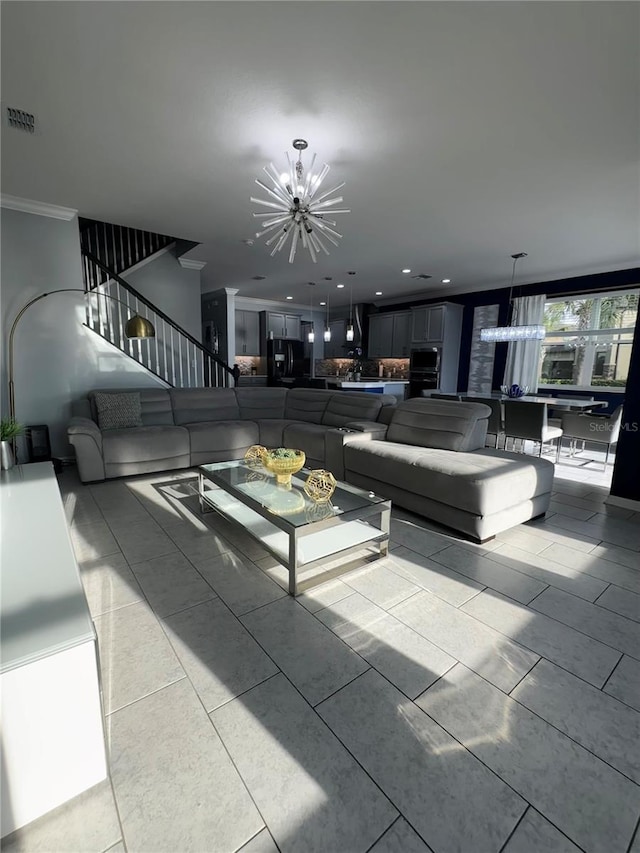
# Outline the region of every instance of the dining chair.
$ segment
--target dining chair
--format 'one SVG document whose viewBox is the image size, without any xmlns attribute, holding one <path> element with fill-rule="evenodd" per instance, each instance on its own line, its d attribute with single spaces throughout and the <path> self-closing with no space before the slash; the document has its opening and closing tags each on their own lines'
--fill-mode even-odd
<svg viewBox="0 0 640 853">
<path fill-rule="evenodd" d="M 513 438 L 513 445 L 515 449 L 515 439 L 530 440 L 539 444 L 538 456 L 542 455 L 543 445 L 552 441 L 557 440 L 556 455 L 556 463 L 559 458 L 563 429 L 549 425 L 547 419 L 547 404 L 517 400 L 504 400 L 504 414 L 505 450 L 508 438 Z"/>
<path fill-rule="evenodd" d="M 606 453 L 604 465 L 605 471 L 612 445 L 617 443 L 621 427 L 622 419 L 623 405 L 619 405 L 610 416 L 570 412 L 565 413 L 562 418 L 562 426 L 563 432 L 570 440 L 570 456 L 583 452 L 587 441 L 606 445 Z M 578 451 L 576 447 L 578 441 L 582 441 L 582 448 Z"/>
<path fill-rule="evenodd" d="M 500 440 L 504 435 L 504 425 L 502 404 L 500 400 L 490 398 L 476 397 L 469 397 L 462 395 L 462 402 L 481 403 L 491 408 L 491 414 L 488 420 L 487 434 L 495 434 L 495 448 L 498 449 Z"/>
</svg>

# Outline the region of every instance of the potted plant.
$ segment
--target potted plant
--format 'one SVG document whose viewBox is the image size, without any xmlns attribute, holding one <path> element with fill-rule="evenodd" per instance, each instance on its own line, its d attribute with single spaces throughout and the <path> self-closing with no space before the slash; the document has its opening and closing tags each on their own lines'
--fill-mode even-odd
<svg viewBox="0 0 640 853">
<path fill-rule="evenodd" d="M 7 470 L 14 466 L 14 458 L 12 446 L 16 437 L 22 434 L 23 430 L 23 426 L 19 424 L 12 418 L 4 418 L 0 420 L 0 469 Z"/>
</svg>

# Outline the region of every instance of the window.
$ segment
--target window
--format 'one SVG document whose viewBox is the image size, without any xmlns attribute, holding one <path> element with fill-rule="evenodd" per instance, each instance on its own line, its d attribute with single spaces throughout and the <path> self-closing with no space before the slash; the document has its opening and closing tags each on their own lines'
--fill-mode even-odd
<svg viewBox="0 0 640 853">
<path fill-rule="evenodd" d="M 540 386 L 563 385 L 586 389 L 606 387 L 612 389 L 625 388 L 638 309 L 639 291 L 634 291 L 550 300 L 545 305 L 544 323 L 546 330 L 546 337 L 541 349 Z"/>
</svg>

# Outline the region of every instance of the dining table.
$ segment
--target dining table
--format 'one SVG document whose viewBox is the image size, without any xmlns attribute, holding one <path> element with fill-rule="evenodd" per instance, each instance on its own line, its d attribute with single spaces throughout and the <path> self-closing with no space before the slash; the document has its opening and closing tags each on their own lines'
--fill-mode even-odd
<svg viewBox="0 0 640 853">
<path fill-rule="evenodd" d="M 537 395 L 524 395 L 521 397 L 510 397 L 500 392 L 492 392 L 489 394 L 470 392 L 460 396 L 471 398 L 476 397 L 480 399 L 485 399 L 489 398 L 504 401 L 512 400 L 524 402 L 533 402 L 543 404 L 551 408 L 559 410 L 575 410 L 582 411 L 594 408 L 606 407 L 609 401 L 601 400 L 591 400 L 569 397 L 565 398 L 559 397 L 549 397 Z M 457 397 L 457 395 L 452 395 L 452 397 Z"/>
</svg>

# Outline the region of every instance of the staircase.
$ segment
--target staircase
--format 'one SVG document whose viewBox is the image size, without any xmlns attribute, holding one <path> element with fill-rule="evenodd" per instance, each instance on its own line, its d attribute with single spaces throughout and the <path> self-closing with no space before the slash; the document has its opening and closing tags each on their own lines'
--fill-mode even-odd
<svg viewBox="0 0 640 853">
<path fill-rule="evenodd" d="M 128 283 L 121 274 L 152 255 L 176 242 L 173 238 L 121 226 L 87 220 L 80 222 L 84 286 L 87 293 L 86 322 L 87 327 L 172 387 L 232 387 L 240 374 L 237 367 L 231 367 L 204 346 Z M 129 340 L 124 333 L 126 321 L 136 314 L 149 320 L 155 328 L 155 338 Z M 183 253 L 194 244 L 182 243 Z"/>
</svg>

